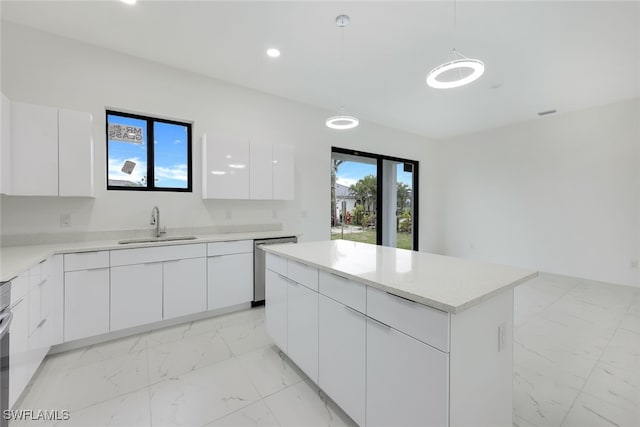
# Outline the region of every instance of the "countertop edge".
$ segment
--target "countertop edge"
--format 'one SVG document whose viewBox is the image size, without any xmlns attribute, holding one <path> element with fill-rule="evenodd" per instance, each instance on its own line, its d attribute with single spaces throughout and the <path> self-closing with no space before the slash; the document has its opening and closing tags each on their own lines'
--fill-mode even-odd
<svg viewBox="0 0 640 427">
<path fill-rule="evenodd" d="M 294 236 L 299 237 L 302 233 L 282 231 L 256 231 L 255 233 L 247 232 L 199 235 L 195 235 L 196 239 L 124 244 L 119 244 L 116 240 L 88 241 L 80 241 L 39 245 L 10 246 L 0 248 L 0 265 L 3 269 L 0 273 L 0 283 L 8 282 L 31 267 L 53 255 L 60 255 L 72 253 L 76 253 L 143 248 L 195 244 L 202 244 L 227 241 L 254 240 Z M 7 268 L 3 259 L 3 252 L 16 252 L 23 250 L 24 254 L 19 256 L 20 260 L 16 262 L 16 266 Z"/>
<path fill-rule="evenodd" d="M 288 258 L 314 267 L 326 272 L 338 275 L 344 278 L 358 282 L 403 298 L 405 298 L 432 308 L 452 314 L 457 314 L 479 304 L 484 301 L 502 292 L 512 289 L 521 284 L 538 276 L 538 271 L 535 271 L 531 274 L 506 285 L 456 306 L 444 303 L 401 290 L 392 286 L 377 282 L 338 270 L 304 259 L 288 254 L 284 254 L 277 250 L 277 248 L 263 247 L 263 251 Z"/>
</svg>

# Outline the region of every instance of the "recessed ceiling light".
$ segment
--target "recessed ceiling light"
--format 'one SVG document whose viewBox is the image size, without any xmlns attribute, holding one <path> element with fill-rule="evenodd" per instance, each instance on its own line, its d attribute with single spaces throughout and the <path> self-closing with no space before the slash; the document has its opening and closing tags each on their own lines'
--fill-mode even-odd
<svg viewBox="0 0 640 427">
<path fill-rule="evenodd" d="M 242 169 L 246 167 L 246 165 L 244 164 L 229 164 L 228 167 L 236 169 Z"/>
<path fill-rule="evenodd" d="M 280 56 L 280 52 L 278 49 L 274 48 L 269 48 L 266 52 L 269 57 L 276 58 Z"/>
<path fill-rule="evenodd" d="M 135 2 L 138 0 L 119 0 L 122 2 L 129 5 L 133 5 L 137 3 Z"/>
</svg>

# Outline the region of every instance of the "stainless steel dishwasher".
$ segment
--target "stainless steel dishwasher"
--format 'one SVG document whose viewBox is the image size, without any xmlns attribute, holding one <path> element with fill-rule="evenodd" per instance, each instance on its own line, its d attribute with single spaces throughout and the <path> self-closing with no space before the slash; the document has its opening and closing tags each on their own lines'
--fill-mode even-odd
<svg viewBox="0 0 640 427">
<path fill-rule="evenodd" d="M 273 238 L 257 240 L 254 240 L 254 298 L 252 304 L 254 306 L 263 305 L 265 301 L 265 253 L 262 249 L 262 246 L 274 244 L 293 243 L 297 243 L 297 239 L 294 235 L 289 237 Z"/>
</svg>

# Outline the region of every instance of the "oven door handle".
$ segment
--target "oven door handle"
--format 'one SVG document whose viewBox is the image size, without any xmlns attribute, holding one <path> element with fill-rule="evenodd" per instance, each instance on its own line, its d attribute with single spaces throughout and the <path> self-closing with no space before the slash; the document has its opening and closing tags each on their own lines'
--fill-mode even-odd
<svg viewBox="0 0 640 427">
<path fill-rule="evenodd" d="M 1 315 L 0 316 L 0 339 L 1 339 L 9 332 L 9 328 L 12 321 L 13 315 L 13 313 L 9 312 L 10 313 L 5 313 Z"/>
</svg>

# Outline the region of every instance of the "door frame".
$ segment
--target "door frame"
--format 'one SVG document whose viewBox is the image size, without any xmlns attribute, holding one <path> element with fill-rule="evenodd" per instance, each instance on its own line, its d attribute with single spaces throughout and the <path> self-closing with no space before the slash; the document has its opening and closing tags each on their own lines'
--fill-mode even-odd
<svg viewBox="0 0 640 427">
<path fill-rule="evenodd" d="M 336 153 L 350 155 L 358 157 L 365 157 L 376 160 L 376 169 L 377 189 L 381 189 L 376 201 L 376 216 L 377 214 L 376 224 L 380 226 L 376 230 L 376 245 L 382 245 L 382 232 L 381 228 L 384 224 L 383 219 L 383 196 L 381 191 L 383 184 L 383 161 L 386 160 L 412 164 L 413 168 L 412 209 L 413 207 L 412 228 L 412 250 L 419 251 L 419 161 L 372 153 L 356 150 L 331 146 L 331 154 Z"/>
</svg>

